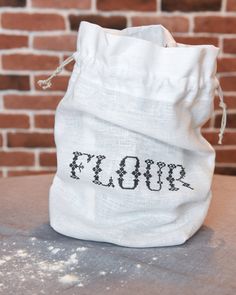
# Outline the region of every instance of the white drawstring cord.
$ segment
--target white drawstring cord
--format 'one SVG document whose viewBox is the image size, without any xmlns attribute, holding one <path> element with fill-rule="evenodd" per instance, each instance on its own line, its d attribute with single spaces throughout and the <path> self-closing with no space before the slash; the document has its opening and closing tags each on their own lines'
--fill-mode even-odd
<svg viewBox="0 0 236 295">
<path fill-rule="evenodd" d="M 219 136 L 218 144 L 222 144 L 222 141 L 224 133 L 226 127 L 227 117 L 226 105 L 224 101 L 223 92 L 221 87 L 219 83 L 217 88 L 219 97 L 220 100 L 219 105 L 222 109 L 223 114 L 222 112 L 221 124 L 220 131 L 218 136 Z"/>
<path fill-rule="evenodd" d="M 59 65 L 59 67 L 57 67 L 55 71 L 45 80 L 40 80 L 37 82 L 39 86 L 43 88 L 44 89 L 50 88 L 52 85 L 51 80 L 61 72 L 65 66 L 71 62 L 74 58 L 74 56 L 72 55 L 70 56 Z"/>
</svg>

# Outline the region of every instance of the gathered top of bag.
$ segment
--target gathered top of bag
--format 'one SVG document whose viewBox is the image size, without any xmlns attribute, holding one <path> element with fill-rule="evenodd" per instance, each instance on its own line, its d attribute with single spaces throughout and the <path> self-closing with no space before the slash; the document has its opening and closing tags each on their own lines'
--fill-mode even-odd
<svg viewBox="0 0 236 295">
<path fill-rule="evenodd" d="M 38 82 L 44 89 L 51 86 L 50 80 L 61 72 L 64 66 L 74 59 L 81 70 L 92 80 L 94 75 L 102 77 L 102 86 L 105 80 L 111 86 L 110 80 L 117 78 L 122 79 L 127 82 L 133 80 L 148 81 L 147 85 L 152 84 L 163 83 L 163 80 L 176 80 L 183 83 L 185 88 L 198 88 L 204 86 L 210 87 L 209 92 L 218 85 L 217 81 L 209 84 L 209 79 L 215 80 L 216 70 L 216 59 L 220 49 L 212 45 L 195 45 L 181 44 L 176 42 L 169 31 L 161 25 L 130 27 L 122 30 L 108 29 L 92 23 L 82 21 L 79 28 L 77 43 L 77 50 L 73 55 L 63 62 L 47 80 Z M 128 85 L 128 88 L 133 85 Z"/>
<path fill-rule="evenodd" d="M 44 89 L 50 87 L 52 78 L 59 74 L 65 65 L 75 59 L 76 63 L 75 67 L 77 72 L 82 73 L 79 78 L 89 81 L 96 81 L 97 86 L 107 89 L 127 93 L 132 89 L 132 95 L 146 97 L 155 100 L 159 98 L 155 94 L 158 93 L 167 99 L 172 99 L 169 91 L 194 91 L 198 100 L 203 100 L 208 99 L 208 93 L 211 97 L 215 90 L 220 88 L 219 82 L 216 76 L 216 59 L 219 52 L 219 48 L 212 45 L 195 45 L 181 44 L 176 42 L 169 31 L 161 25 L 130 27 L 122 30 L 108 29 L 92 23 L 82 21 L 79 28 L 77 43 L 77 51 L 60 65 L 48 79 L 38 81 L 39 85 L 43 87 Z M 221 142 L 226 123 L 226 106 L 223 100 L 222 90 L 219 90 L 220 102 L 220 106 L 223 110 L 222 124 L 219 139 L 220 144 Z"/>
<path fill-rule="evenodd" d="M 174 72 L 176 78 L 192 77 L 198 79 L 207 79 L 215 76 L 216 70 L 215 61 L 220 49 L 212 45 L 189 45 L 176 43 L 169 31 L 161 25 L 144 26 L 127 28 L 122 30 L 107 29 L 91 23 L 83 21 L 80 25 L 77 44 L 77 53 L 75 53 L 75 59 L 79 59 L 83 64 L 88 63 L 98 63 L 102 66 L 104 66 L 104 70 L 108 69 L 112 71 L 111 74 L 117 75 L 121 74 L 122 76 L 127 75 L 129 78 L 129 70 L 133 75 L 135 69 L 137 77 L 141 76 L 172 77 Z"/>
</svg>

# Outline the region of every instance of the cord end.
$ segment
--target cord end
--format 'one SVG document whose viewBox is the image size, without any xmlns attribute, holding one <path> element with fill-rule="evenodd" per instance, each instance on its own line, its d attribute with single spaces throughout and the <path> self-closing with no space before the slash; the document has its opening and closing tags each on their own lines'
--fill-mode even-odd
<svg viewBox="0 0 236 295">
<path fill-rule="evenodd" d="M 38 80 L 37 83 L 41 88 L 45 90 L 46 89 L 51 87 L 52 85 L 51 81 L 43 80 Z"/>
<path fill-rule="evenodd" d="M 223 134 L 219 134 L 218 144 L 222 145 L 220 144 L 222 144 Z"/>
</svg>

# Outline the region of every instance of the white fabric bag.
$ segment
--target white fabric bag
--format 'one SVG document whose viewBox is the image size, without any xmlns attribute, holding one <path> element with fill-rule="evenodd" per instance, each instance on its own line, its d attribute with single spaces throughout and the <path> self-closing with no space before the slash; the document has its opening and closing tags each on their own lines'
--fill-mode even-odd
<svg viewBox="0 0 236 295">
<path fill-rule="evenodd" d="M 201 127 L 212 115 L 214 94 L 219 85 L 216 76 L 216 60 L 219 49 L 211 45 L 192 46 L 176 43 L 169 32 L 161 25 L 146 26 L 129 28 L 120 31 L 108 29 L 86 22 L 82 22 L 79 29 L 77 51 L 73 56 L 76 61 L 66 94 L 56 110 L 55 133 L 58 167 L 50 191 L 50 224 L 58 233 L 81 239 L 108 242 L 130 247 L 168 246 L 182 244 L 200 228 L 207 213 L 211 197 L 211 185 L 215 162 L 215 153 L 213 147 L 201 136 Z M 225 106 L 221 96 L 221 106 Z M 225 112 L 222 124 L 225 125 Z"/>
</svg>

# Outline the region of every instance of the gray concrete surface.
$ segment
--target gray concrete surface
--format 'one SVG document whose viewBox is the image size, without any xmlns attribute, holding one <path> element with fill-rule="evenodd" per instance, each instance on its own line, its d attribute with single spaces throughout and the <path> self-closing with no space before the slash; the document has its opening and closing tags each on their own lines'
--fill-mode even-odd
<svg viewBox="0 0 236 295">
<path fill-rule="evenodd" d="M 236 177 L 224 176 L 215 176 L 213 184 L 213 198 L 207 219 L 201 229 L 184 245 L 173 247 L 139 249 L 120 247 L 112 244 L 78 240 L 58 234 L 49 226 L 48 209 L 48 191 L 53 175 L 18 177 L 0 180 L 0 294 L 32 295 L 37 294 L 64 294 L 97 295 L 104 294 L 121 295 L 125 294 L 132 295 L 152 295 L 156 294 L 169 295 L 196 295 L 231 295 L 236 294 L 236 198 Z"/>
</svg>

